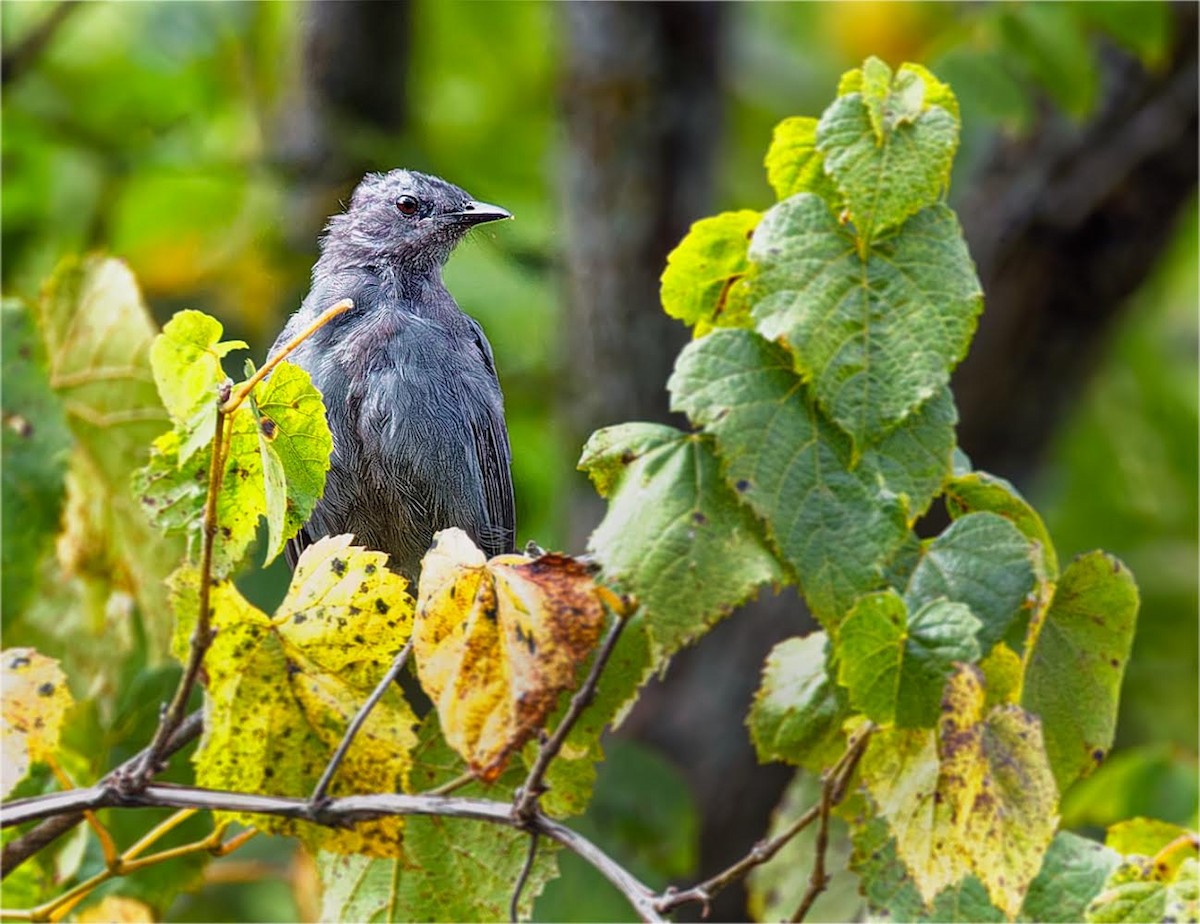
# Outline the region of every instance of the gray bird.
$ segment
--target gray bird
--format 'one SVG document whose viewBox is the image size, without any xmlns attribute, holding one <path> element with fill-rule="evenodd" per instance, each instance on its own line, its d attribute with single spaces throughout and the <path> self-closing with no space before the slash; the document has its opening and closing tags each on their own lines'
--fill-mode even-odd
<svg viewBox="0 0 1200 924">
<path fill-rule="evenodd" d="M 474 225 L 512 217 L 506 209 L 473 200 L 465 191 L 436 177 L 399 169 L 383 174 L 368 174 L 355 189 L 348 210 L 329 219 L 312 274 L 311 290 L 271 348 L 272 355 L 338 300 L 350 298 L 355 307 L 326 325 L 288 358 L 306 370 L 324 398 L 334 449 L 323 498 L 286 552 L 292 567 L 305 546 L 325 535 L 353 533 L 360 544 L 389 553 L 391 567 L 413 581 L 436 530 L 456 526 L 465 530 L 489 557 L 513 550 L 515 519 L 508 436 L 492 351 L 479 323 L 462 312 L 442 281 L 441 270 L 457 243 Z"/>
</svg>

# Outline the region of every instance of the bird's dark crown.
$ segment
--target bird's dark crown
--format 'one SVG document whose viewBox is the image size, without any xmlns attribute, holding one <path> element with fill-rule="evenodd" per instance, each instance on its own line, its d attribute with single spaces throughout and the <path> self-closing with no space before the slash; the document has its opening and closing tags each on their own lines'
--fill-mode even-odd
<svg viewBox="0 0 1200 924">
<path fill-rule="evenodd" d="M 321 242 L 322 260 L 344 267 L 356 266 L 382 272 L 430 272 L 445 263 L 454 247 L 470 228 L 479 223 L 509 216 L 504 210 L 474 202 L 464 190 L 435 176 L 397 168 L 387 173 L 368 173 L 355 189 L 346 212 L 330 219 Z"/>
</svg>

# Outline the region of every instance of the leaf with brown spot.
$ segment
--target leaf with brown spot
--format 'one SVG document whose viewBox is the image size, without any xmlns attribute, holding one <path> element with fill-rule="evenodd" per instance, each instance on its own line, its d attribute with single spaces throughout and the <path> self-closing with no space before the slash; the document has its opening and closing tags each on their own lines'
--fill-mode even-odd
<svg viewBox="0 0 1200 924">
<path fill-rule="evenodd" d="M 418 595 L 414 650 L 421 685 L 435 703 L 447 742 L 466 760 L 473 774 L 489 782 L 502 772 L 509 758 L 544 725 L 561 692 L 574 684 L 578 668 L 596 645 L 604 620 L 604 609 L 588 568 L 571 557 L 551 553 L 535 558 L 504 554 L 488 561 L 465 533 L 457 528 L 440 531 L 423 562 Z"/>
<path fill-rule="evenodd" d="M 53 757 L 59 746 L 59 737 L 65 714 L 73 707 L 74 702 L 57 660 L 43 655 L 32 648 L 13 648 L 0 652 L 0 689 L 3 693 L 0 711 L 0 752 L 3 758 L 0 795 L 6 795 L 24 778 L 33 762 Z"/>
<path fill-rule="evenodd" d="M 969 665 L 960 665 L 947 683 L 938 731 L 883 729 L 874 735 L 862 765 L 863 780 L 896 839 L 896 849 L 927 906 L 944 889 L 974 873 L 983 882 L 991 901 L 1011 918 L 1019 911 L 1029 885 L 1038 871 L 1057 824 L 1057 791 L 1044 749 L 1039 720 L 1014 705 L 999 705 L 985 712 L 986 699 L 980 671 Z"/>
</svg>

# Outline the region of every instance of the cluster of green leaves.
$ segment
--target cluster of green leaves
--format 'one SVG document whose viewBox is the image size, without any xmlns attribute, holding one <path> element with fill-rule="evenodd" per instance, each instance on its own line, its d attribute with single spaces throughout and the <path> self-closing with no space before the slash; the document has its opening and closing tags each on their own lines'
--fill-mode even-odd
<svg viewBox="0 0 1200 924">
<path fill-rule="evenodd" d="M 849 731 L 869 721 L 875 728 L 858 776 L 864 791 L 843 807 L 854 845 L 853 863 L 869 906 L 897 916 L 1039 917 L 1065 887 L 1038 875 L 1068 834 L 1055 835 L 1060 794 L 1104 759 L 1112 743 L 1120 683 L 1132 642 L 1139 596 L 1123 564 L 1099 551 L 1080 557 L 1062 571 L 1040 515 L 1006 481 L 972 469 L 955 444 L 956 411 L 946 382 L 971 339 L 983 297 L 955 216 L 944 201 L 959 133 L 959 109 L 950 89 L 917 64 L 894 71 L 874 58 L 842 78 L 837 97 L 820 118 L 791 118 L 778 125 L 765 164 L 779 203 L 764 213 L 735 211 L 697 222 L 670 258 L 662 280 L 664 309 L 694 327 L 696 338 L 680 355 L 669 383 L 673 408 L 687 414 L 695 430 L 631 423 L 596 433 L 580 461 L 610 505 L 590 544 L 608 578 L 636 596 L 642 607 L 646 673 L 766 584 L 796 583 L 823 631 L 783 642 L 771 653 L 748 724 L 760 757 L 819 771 L 838 757 Z M 1088 894 L 1075 896 L 1096 920 L 1110 913 L 1100 892 L 1108 871 L 1092 864 Z M 939 497 L 952 521 L 938 536 L 922 540 L 913 526 Z"/>
</svg>

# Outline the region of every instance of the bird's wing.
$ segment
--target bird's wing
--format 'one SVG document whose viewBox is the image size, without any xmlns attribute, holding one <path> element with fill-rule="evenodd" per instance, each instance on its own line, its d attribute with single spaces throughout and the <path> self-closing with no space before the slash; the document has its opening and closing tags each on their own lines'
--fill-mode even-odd
<svg viewBox="0 0 1200 924">
<path fill-rule="evenodd" d="M 478 323 L 471 319 L 476 344 L 496 386 L 496 401 L 487 407 L 484 413 L 473 418 L 472 425 L 475 449 L 480 471 L 488 523 L 478 537 L 488 557 L 513 551 L 515 539 L 515 505 L 510 466 L 511 453 L 503 411 L 502 400 L 491 348 Z"/>
</svg>

